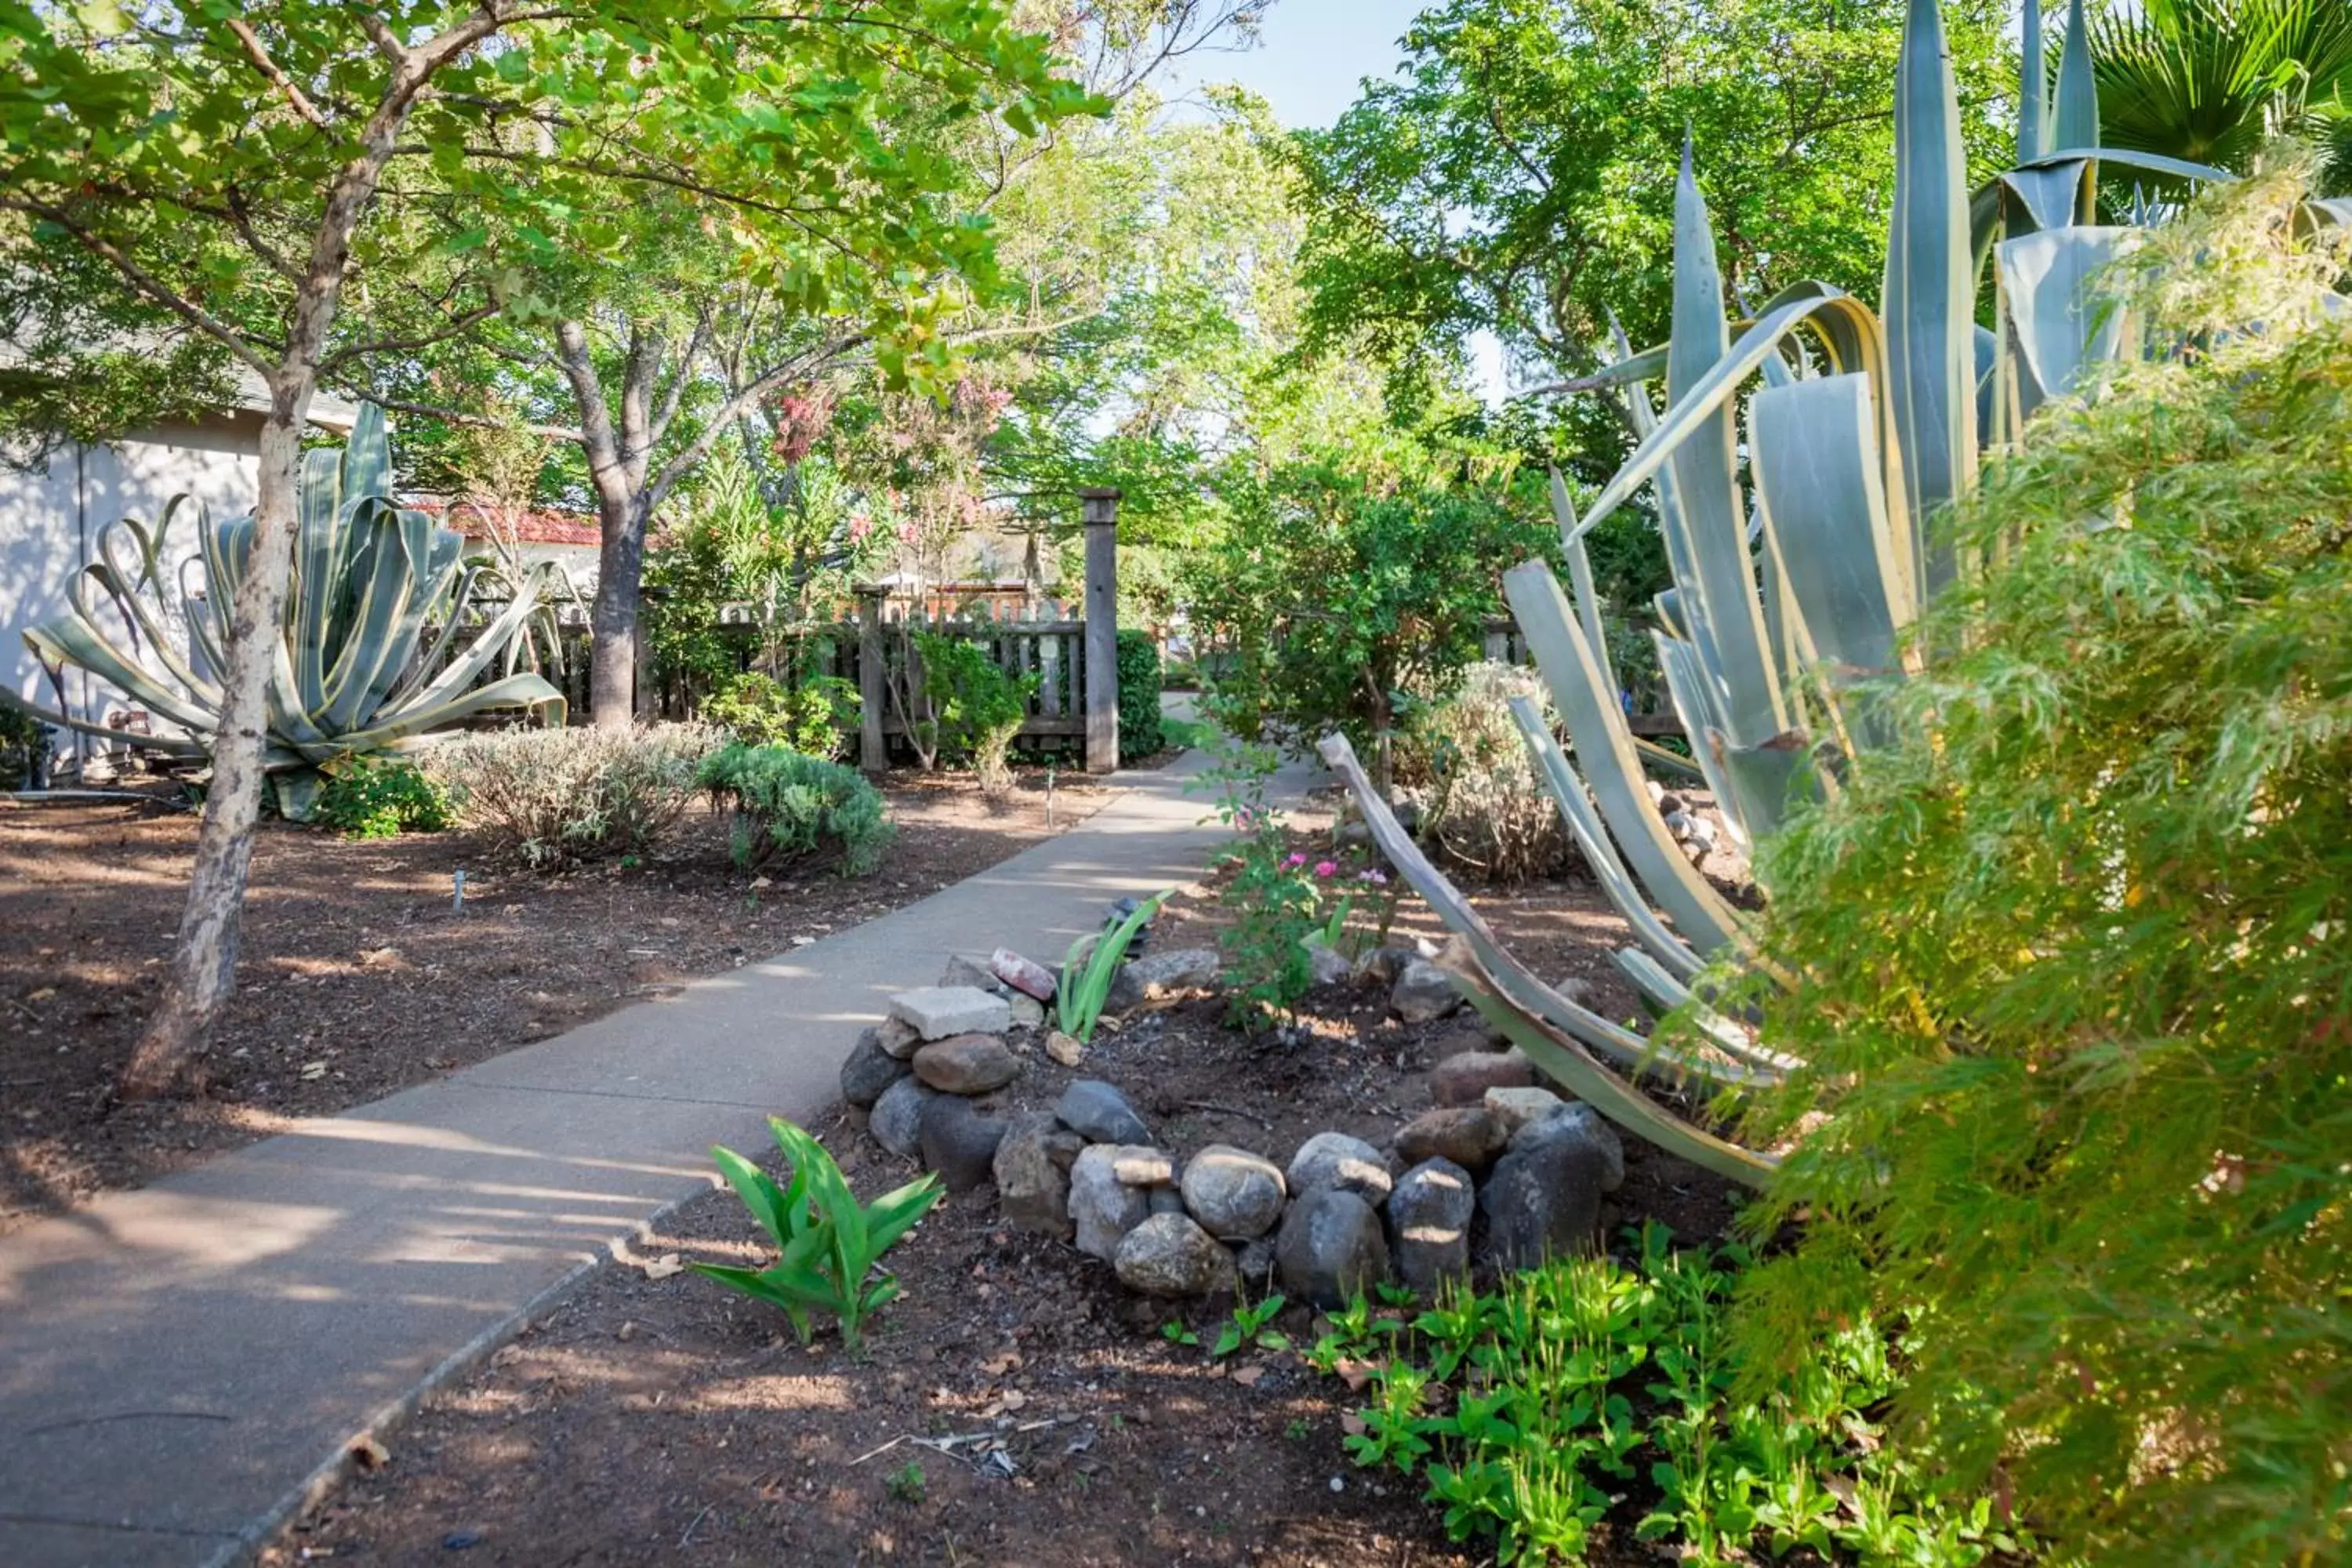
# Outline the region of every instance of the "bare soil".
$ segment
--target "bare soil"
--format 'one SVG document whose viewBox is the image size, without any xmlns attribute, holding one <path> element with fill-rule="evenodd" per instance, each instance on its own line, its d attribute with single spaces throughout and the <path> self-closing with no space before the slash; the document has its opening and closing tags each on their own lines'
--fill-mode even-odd
<svg viewBox="0 0 2352 1568">
<path fill-rule="evenodd" d="M 1130 1297 L 1098 1260 L 1001 1224 L 985 1186 L 943 1204 L 888 1259 L 905 1289 L 852 1352 L 828 1330 L 803 1349 L 780 1317 L 663 1259 L 764 1263 L 761 1239 L 730 1193 L 688 1204 L 631 1250 L 653 1267 L 612 1266 L 392 1434 L 390 1463 L 353 1476 L 280 1538 L 262 1561 L 413 1563 L 604 1564 L 679 1560 L 713 1563 L 1256 1564 L 1275 1568 L 1466 1568 L 1490 1552 L 1449 1542 L 1414 1479 L 1355 1468 L 1342 1451 L 1343 1425 L 1357 1404 L 1343 1382 L 1317 1375 L 1294 1350 L 1210 1358 L 1230 1301 L 1172 1306 Z M 1013 1037 L 1027 1070 L 1002 1097 L 1014 1110 L 1048 1107 L 1074 1075 L 1118 1083 L 1180 1157 L 1222 1141 L 1286 1160 L 1311 1132 L 1334 1128 L 1380 1142 L 1428 1103 L 1423 1075 L 1442 1057 L 1483 1039 L 1475 1018 L 1407 1026 L 1389 1018 L 1382 991 L 1344 986 L 1316 992 L 1290 1028 L 1253 1037 L 1225 1026 L 1222 1001 L 1202 995 L 1137 1016 L 1097 1037 L 1076 1071 L 1054 1065 L 1033 1032 Z M 1591 1005 L 1622 1017 L 1635 1003 L 1606 956 L 1627 934 L 1595 888 L 1570 880 L 1479 899 L 1490 921 L 1540 973 L 1584 980 Z M 1610 1224 L 1654 1217 L 1689 1242 L 1721 1234 L 1734 1215 L 1723 1181 L 1628 1138 L 1628 1177 Z M 861 1114 L 839 1107 L 814 1123 L 862 1194 L 874 1195 L 917 1174 L 863 1134 Z M 1151 939 L 1161 949 L 1214 940 L 1215 909 L 1197 891 L 1173 907 Z M 1592 1562 L 1621 1567 L 1661 1559 L 1630 1534 L 1641 1503 L 1630 1499 L 1604 1526 Z M 1302 1347 L 1321 1331 L 1312 1312 L 1294 1305 L 1276 1323 Z M 1396 932 L 1435 934 L 1428 914 L 1409 901 Z M 1199 1338 L 1186 1346 L 1161 1331 L 1173 1321 Z"/>
<path fill-rule="evenodd" d="M 288 1119 L 332 1113 L 558 1033 L 630 1002 L 851 927 L 990 867 L 1048 834 L 1043 772 L 1024 772 L 1013 795 L 992 803 L 964 775 L 898 773 L 884 782 L 899 836 L 876 875 L 848 881 L 808 862 L 752 880 L 728 863 L 725 820 L 695 809 L 673 841 L 635 868 L 610 863 L 551 878 L 495 862 L 479 841 L 457 833 L 362 842 L 273 821 L 259 829 L 245 918 L 240 984 L 211 1043 L 201 1098 L 149 1104 L 119 1104 L 111 1087 L 160 989 L 181 911 L 197 819 L 163 803 L 0 805 L 0 1233 L 103 1190 L 138 1184 L 280 1130 Z M 1056 778 L 1053 831 L 1085 819 L 1108 796 L 1079 773 Z M 455 874 L 466 873 L 465 910 L 452 908 Z"/>
</svg>

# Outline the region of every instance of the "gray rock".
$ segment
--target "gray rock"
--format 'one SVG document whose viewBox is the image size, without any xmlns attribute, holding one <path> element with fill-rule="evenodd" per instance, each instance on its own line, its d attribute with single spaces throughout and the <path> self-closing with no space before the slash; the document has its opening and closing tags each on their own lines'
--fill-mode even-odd
<svg viewBox="0 0 2352 1568">
<path fill-rule="evenodd" d="M 1422 1114 L 1397 1132 L 1395 1145 L 1400 1160 L 1410 1165 L 1441 1159 L 1475 1172 L 1486 1170 L 1504 1150 L 1509 1138 L 1498 1122 L 1481 1106 L 1441 1106 Z"/>
<path fill-rule="evenodd" d="M 1286 1173 L 1288 1190 L 1295 1200 L 1318 1191 L 1335 1188 L 1358 1193 L 1374 1205 L 1385 1200 L 1392 1184 L 1390 1173 L 1381 1152 L 1364 1141 L 1334 1131 L 1326 1131 L 1310 1137 L 1297 1152 Z"/>
<path fill-rule="evenodd" d="M 1168 1185 L 1154 1185 L 1145 1189 L 1150 1211 L 1154 1215 L 1184 1213 L 1184 1205 L 1179 1188 Z"/>
<path fill-rule="evenodd" d="M 1480 1104 L 1489 1089 L 1528 1087 L 1538 1082 L 1534 1063 L 1521 1052 L 1514 1048 L 1498 1052 L 1483 1049 L 1460 1051 L 1439 1061 L 1427 1077 L 1427 1088 L 1432 1103 L 1440 1106 L 1468 1106 Z"/>
<path fill-rule="evenodd" d="M 1021 1074 L 1021 1063 L 1002 1039 L 993 1035 L 975 1033 L 957 1036 L 926 1044 L 912 1058 L 913 1071 L 929 1087 L 945 1093 L 967 1096 L 983 1094 L 1006 1086 Z"/>
<path fill-rule="evenodd" d="M 923 1107 L 919 1145 L 925 1164 L 939 1174 L 949 1190 L 961 1193 L 992 1181 L 994 1156 L 1010 1124 L 992 1109 L 960 1096 L 936 1095 Z"/>
<path fill-rule="evenodd" d="M 1007 1000 L 1014 1027 L 1032 1028 L 1042 1026 L 1047 1012 L 1044 1004 L 1016 991 L 1008 995 Z"/>
<path fill-rule="evenodd" d="M 1379 1212 L 1356 1192 L 1327 1187 L 1297 1199 L 1286 1213 L 1275 1243 L 1277 1274 L 1286 1293 L 1325 1308 L 1342 1307 L 1388 1277 L 1390 1258 Z"/>
<path fill-rule="evenodd" d="M 1213 985 L 1222 968 L 1219 954 L 1212 948 L 1180 949 L 1134 959 L 1123 965 L 1109 990 L 1105 1010 L 1114 1013 L 1129 1011 L 1147 1001 L 1180 990 Z"/>
<path fill-rule="evenodd" d="M 1318 931 L 1302 940 L 1301 944 L 1308 956 L 1313 984 L 1319 986 L 1346 984 L 1352 977 L 1353 966 L 1349 960 L 1332 948 Z"/>
<path fill-rule="evenodd" d="M 1603 1154 L 1594 1144 L 1562 1138 L 1508 1152 L 1496 1163 L 1479 1194 L 1479 1205 L 1486 1216 L 1486 1244 L 1496 1264 L 1506 1270 L 1532 1268 L 1553 1257 L 1591 1250 L 1596 1243 L 1605 1168 Z"/>
<path fill-rule="evenodd" d="M 1056 1159 L 1058 1142 L 1069 1143 L 1072 1163 L 1083 1142 L 1061 1127 L 1050 1113 L 1033 1113 L 1014 1120 L 1008 1127 L 993 1155 L 992 1174 L 1003 1216 L 1021 1228 L 1065 1241 L 1070 1240 L 1075 1230 L 1069 1214 L 1067 1164 Z"/>
<path fill-rule="evenodd" d="M 992 972 L 988 961 L 971 954 L 958 953 L 950 957 L 939 983 L 941 988 L 969 987 L 1003 996 L 1008 989 L 1003 981 Z"/>
<path fill-rule="evenodd" d="M 1393 1260 L 1402 1280 L 1426 1296 L 1433 1295 L 1445 1279 L 1465 1277 L 1468 1270 L 1468 1229 L 1478 1201 L 1472 1176 L 1463 1167 L 1441 1158 L 1417 1164 L 1399 1178 L 1386 1205 Z"/>
<path fill-rule="evenodd" d="M 1148 1144 L 1152 1137 L 1149 1127 L 1116 1087 L 1098 1079 L 1074 1079 L 1065 1089 L 1056 1105 L 1056 1113 L 1064 1123 L 1093 1142 L 1121 1144 Z"/>
<path fill-rule="evenodd" d="M 1603 1192 L 1615 1192 L 1622 1184 L 1624 1176 L 1624 1152 L 1618 1131 L 1597 1110 L 1580 1101 L 1570 1101 L 1524 1124 L 1513 1134 L 1510 1148 L 1515 1152 L 1551 1142 L 1569 1142 L 1587 1145 L 1595 1151 L 1600 1160 Z"/>
<path fill-rule="evenodd" d="M 1051 1003 L 1055 999 L 1057 987 L 1056 978 L 1051 970 L 1009 949 L 997 948 L 988 963 L 991 973 L 1013 990 L 1042 1003 Z"/>
<path fill-rule="evenodd" d="M 1482 1101 L 1483 1107 L 1503 1129 L 1507 1135 L 1515 1135 L 1522 1127 L 1560 1108 L 1564 1103 L 1555 1092 L 1540 1087 L 1499 1087 L 1487 1089 Z"/>
<path fill-rule="evenodd" d="M 1113 1260 L 1121 1239 L 1150 1215 L 1147 1189 L 1120 1182 L 1116 1168 L 1118 1145 L 1095 1144 L 1084 1150 L 1074 1163 L 1069 1177 L 1069 1215 L 1075 1226 L 1075 1243 L 1080 1250 L 1108 1262 Z"/>
<path fill-rule="evenodd" d="M 1417 959 L 1418 953 L 1411 947 L 1391 944 L 1370 950 L 1358 957 L 1353 966 L 1356 979 L 1391 986 L 1407 966 Z"/>
<path fill-rule="evenodd" d="M 914 1026 L 904 1020 L 894 1016 L 886 1018 L 875 1030 L 877 1044 L 886 1053 L 898 1059 L 909 1059 L 923 1042 L 923 1037 Z"/>
<path fill-rule="evenodd" d="M 862 1032 L 856 1046 L 841 1068 L 839 1080 L 844 1100 L 859 1109 L 871 1109 L 887 1089 L 908 1072 L 908 1063 L 888 1054 L 881 1046 L 876 1029 L 869 1027 Z"/>
<path fill-rule="evenodd" d="M 1233 1290 L 1237 1272 L 1234 1258 L 1226 1248 L 1181 1212 L 1153 1214 L 1128 1233 L 1118 1245 L 1112 1263 L 1118 1279 L 1130 1289 L 1155 1297 L 1190 1297 Z"/>
<path fill-rule="evenodd" d="M 1253 1239 L 1241 1247 L 1236 1256 L 1237 1268 L 1242 1279 L 1254 1288 L 1263 1288 L 1273 1279 L 1276 1267 L 1276 1253 L 1274 1237 L 1266 1236 Z"/>
<path fill-rule="evenodd" d="M 1654 796 L 1662 814 L 1669 816 L 1688 811 L 1687 804 L 1681 795 L 1662 789 Z"/>
<path fill-rule="evenodd" d="M 1692 841 L 1711 848 L 1717 845 L 1719 836 L 1715 824 L 1706 817 L 1694 816 L 1690 817 L 1686 837 Z"/>
<path fill-rule="evenodd" d="M 924 1040 L 937 1040 L 969 1033 L 1000 1034 L 1011 1026 L 1010 1008 L 1003 998 L 971 986 L 941 986 L 908 991 L 889 998 L 888 1014 L 912 1026 Z"/>
<path fill-rule="evenodd" d="M 1201 1149 L 1185 1166 L 1181 1184 L 1183 1205 L 1202 1227 L 1220 1240 L 1244 1241 L 1269 1232 L 1280 1219 L 1287 1191 L 1282 1171 L 1264 1156 L 1228 1145 L 1215 1144 Z"/>
<path fill-rule="evenodd" d="M 1664 826 L 1678 838 L 1688 836 L 1694 820 L 1685 812 L 1677 810 L 1664 813 L 1662 818 Z"/>
<path fill-rule="evenodd" d="M 921 1154 L 921 1128 L 926 1102 L 940 1097 L 911 1075 L 901 1078 L 884 1092 L 871 1109 L 868 1128 L 875 1140 L 894 1154 L 913 1158 Z"/>
<path fill-rule="evenodd" d="M 1463 1006 L 1463 997 L 1451 976 L 1431 962 L 1417 957 L 1405 964 L 1392 986 L 1390 1001 L 1391 1009 L 1407 1023 L 1424 1023 L 1445 1017 Z"/>
</svg>

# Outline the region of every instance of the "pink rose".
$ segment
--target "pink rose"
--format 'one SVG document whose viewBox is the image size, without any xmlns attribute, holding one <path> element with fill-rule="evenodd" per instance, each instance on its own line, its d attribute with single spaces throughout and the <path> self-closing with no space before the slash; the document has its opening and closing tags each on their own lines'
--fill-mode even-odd
<svg viewBox="0 0 2352 1568">
<path fill-rule="evenodd" d="M 1314 868 L 1314 875 L 1319 879 L 1327 879 L 1336 874 L 1338 868 L 1335 862 L 1326 860 L 1317 863 Z"/>
</svg>

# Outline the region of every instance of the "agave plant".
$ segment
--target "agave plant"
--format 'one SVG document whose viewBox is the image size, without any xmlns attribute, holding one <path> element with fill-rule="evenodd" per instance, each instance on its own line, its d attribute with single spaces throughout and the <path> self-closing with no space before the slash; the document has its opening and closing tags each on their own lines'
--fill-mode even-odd
<svg viewBox="0 0 2352 1568">
<path fill-rule="evenodd" d="M 429 732 L 489 709 L 563 707 L 562 695 L 538 671 L 534 633 L 545 629 L 549 565 L 520 579 L 464 555 L 462 536 L 392 500 L 390 450 L 382 410 L 363 405 L 346 447 L 305 453 L 293 572 L 269 688 L 266 764 L 285 816 L 306 819 L 323 776 L 351 758 L 410 747 Z M 95 559 L 70 584 L 68 614 L 28 629 L 25 640 L 56 681 L 69 664 L 113 686 L 170 729 L 141 742 L 166 754 L 202 759 L 219 723 L 229 613 L 256 532 L 250 516 L 215 524 L 184 495 L 171 501 L 152 529 L 126 517 L 101 529 Z M 96 733 L 113 732 L 59 711 L 33 710 L 47 722 Z M 176 529 L 193 527 L 198 550 L 184 557 L 173 548 Z"/>
<path fill-rule="evenodd" d="M 1744 320 L 1727 321 L 1708 218 L 1686 148 L 1678 188 L 1671 341 L 1638 354 L 1626 342 L 1595 383 L 1621 396 L 1638 447 L 1579 521 L 1563 484 L 1551 489 L 1575 601 L 1539 562 L 1507 573 L 1506 595 L 1570 736 L 1572 763 L 1530 702 L 1515 708 L 1537 767 L 1596 875 L 1639 939 L 1618 961 L 1645 997 L 1696 1024 L 1696 1047 L 1650 1040 L 1561 996 L 1513 960 L 1397 825 L 1341 739 L 1325 741 L 1323 754 L 1352 786 L 1378 844 L 1460 938 L 1444 961 L 1479 1009 L 1601 1110 L 1694 1162 L 1752 1182 L 1772 1161 L 1723 1142 L 1635 1089 L 1629 1073 L 1702 1094 L 1771 1082 L 1792 1065 L 1700 995 L 1710 959 L 1769 968 L 1754 950 L 1748 920 L 1686 860 L 1651 800 L 1605 652 L 1582 535 L 1646 487 L 1652 493 L 1675 584 L 1657 602 L 1659 660 L 1701 771 L 1742 843 L 1772 832 L 1796 802 L 1835 789 L 1842 760 L 1888 740 L 1880 695 L 1932 653 L 1906 636 L 1928 599 L 1968 570 L 1926 525 L 1937 510 L 1972 489 L 1982 455 L 2015 440 L 2037 407 L 2083 388 L 2087 366 L 2148 347 L 2095 297 L 2095 275 L 2131 242 L 2131 228 L 2095 224 L 2097 166 L 2104 160 L 2177 183 L 2226 179 L 2223 171 L 2137 150 L 2104 153 L 2083 0 L 2071 0 L 2055 80 L 2043 66 L 2039 4 L 2027 0 L 2017 164 L 1979 190 L 1967 188 L 1956 89 L 1936 0 L 1912 0 L 1896 68 L 1895 195 L 1883 296 L 1877 309 L 1823 283 L 1788 288 Z M 1976 321 L 1990 261 L 1993 330 Z M 2315 203 L 2314 222 L 2345 216 Z"/>
</svg>

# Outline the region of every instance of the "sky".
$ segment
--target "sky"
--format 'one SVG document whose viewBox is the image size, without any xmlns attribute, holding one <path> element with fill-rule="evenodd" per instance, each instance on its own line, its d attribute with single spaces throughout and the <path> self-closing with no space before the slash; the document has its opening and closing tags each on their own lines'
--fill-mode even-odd
<svg viewBox="0 0 2352 1568">
<path fill-rule="evenodd" d="M 1241 51 L 1202 51 L 1184 62 L 1181 76 L 1187 86 L 1235 81 L 1264 95 L 1283 124 L 1291 128 L 1328 127 L 1357 96 L 1360 80 L 1368 76 L 1388 76 L 1400 58 L 1396 42 L 1428 0 L 1271 0 L 1265 8 L 1259 46 Z"/>
<path fill-rule="evenodd" d="M 1169 89 L 1176 97 L 1209 84 L 1236 82 L 1263 95 L 1282 124 L 1291 129 L 1327 128 L 1357 99 L 1363 79 L 1391 76 L 1402 56 L 1397 43 L 1416 16 L 1434 0 L 1268 0 L 1256 47 L 1236 50 L 1202 50 L 1180 63 Z M 1471 339 L 1473 371 L 1480 394 L 1492 405 L 1508 395 L 1507 381 L 1500 342 L 1482 331 Z"/>
</svg>

